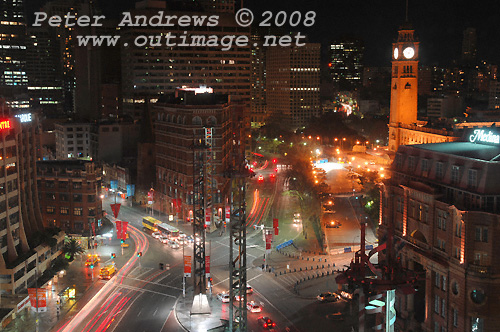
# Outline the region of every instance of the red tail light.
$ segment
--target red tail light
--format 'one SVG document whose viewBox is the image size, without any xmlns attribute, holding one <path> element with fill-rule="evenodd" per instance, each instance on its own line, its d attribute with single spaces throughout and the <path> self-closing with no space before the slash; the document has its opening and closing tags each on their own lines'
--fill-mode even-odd
<svg viewBox="0 0 500 332">
<path fill-rule="evenodd" d="M 264 323 L 264 328 L 267 328 L 267 323 Z"/>
<path fill-rule="evenodd" d="M 272 327 L 273 325 L 273 327 L 277 325 L 273 322 Z"/>
</svg>

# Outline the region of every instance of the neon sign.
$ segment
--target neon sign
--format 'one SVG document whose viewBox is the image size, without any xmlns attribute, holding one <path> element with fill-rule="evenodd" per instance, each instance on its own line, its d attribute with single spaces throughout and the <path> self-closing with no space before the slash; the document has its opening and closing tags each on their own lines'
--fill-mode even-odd
<svg viewBox="0 0 500 332">
<path fill-rule="evenodd" d="M 9 129 L 11 128 L 11 125 L 10 120 L 3 120 L 1 121 L 0 122 L 0 130 Z"/>
<path fill-rule="evenodd" d="M 21 123 L 30 122 L 32 121 L 32 114 L 30 113 L 27 113 L 23 114 L 18 114 L 14 116 L 18 118 L 19 118 Z"/>
<path fill-rule="evenodd" d="M 469 137 L 469 142 L 475 143 L 478 142 L 491 143 L 500 144 L 500 135 L 495 134 L 491 131 L 488 131 L 488 133 L 484 132 L 486 131 L 482 129 L 475 129 L 471 135 Z"/>
</svg>

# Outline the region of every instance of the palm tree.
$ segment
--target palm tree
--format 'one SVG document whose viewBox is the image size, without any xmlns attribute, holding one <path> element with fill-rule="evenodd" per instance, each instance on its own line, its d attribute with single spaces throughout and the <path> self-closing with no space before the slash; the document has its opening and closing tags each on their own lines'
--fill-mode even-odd
<svg viewBox="0 0 500 332">
<path fill-rule="evenodd" d="M 65 253 L 66 257 L 69 256 L 69 261 L 73 261 L 75 255 L 77 255 L 85 252 L 85 251 L 79 243 L 74 239 L 67 239 L 64 244 L 63 251 Z"/>
</svg>

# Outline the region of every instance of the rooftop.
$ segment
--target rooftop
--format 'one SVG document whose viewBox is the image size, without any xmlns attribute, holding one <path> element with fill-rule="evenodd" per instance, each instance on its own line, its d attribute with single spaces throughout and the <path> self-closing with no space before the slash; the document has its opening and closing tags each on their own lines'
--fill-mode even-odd
<svg viewBox="0 0 500 332">
<path fill-rule="evenodd" d="M 444 143 L 424 144 L 416 145 L 412 145 L 412 147 L 416 148 L 445 154 L 491 162 L 500 162 L 500 146 L 486 145 L 482 144 L 478 144 L 467 142 L 448 142 Z"/>
<path fill-rule="evenodd" d="M 66 160 L 55 160 L 41 161 L 37 161 L 37 167 L 52 168 L 60 168 L 64 167 L 66 169 L 85 169 L 85 164 L 89 163 L 93 163 L 90 161 L 78 159 L 68 159 Z"/>
</svg>

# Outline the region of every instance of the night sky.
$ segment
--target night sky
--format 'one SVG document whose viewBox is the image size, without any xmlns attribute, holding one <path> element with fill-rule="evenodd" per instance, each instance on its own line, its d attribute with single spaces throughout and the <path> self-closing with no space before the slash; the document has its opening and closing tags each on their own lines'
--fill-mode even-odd
<svg viewBox="0 0 500 332">
<path fill-rule="evenodd" d="M 313 10 L 317 12 L 317 23 L 310 29 L 300 28 L 300 32 L 308 34 L 310 41 L 323 43 L 326 47 L 330 40 L 347 36 L 355 36 L 363 40 L 365 47 L 365 65 L 373 65 L 390 66 L 391 44 L 397 36 L 397 29 L 405 20 L 406 0 L 289 0 L 285 1 L 271 0 L 246 0 L 243 5 L 253 10 L 258 20 L 262 11 L 269 10 L 275 13 L 283 9 L 289 13 L 295 10 L 304 11 Z M 446 66 L 460 57 L 463 30 L 468 27 L 477 28 L 478 48 L 478 60 L 483 59 L 495 64 L 500 64 L 500 1 L 492 0 L 409 0 L 409 19 L 416 30 L 416 34 L 421 43 L 420 60 L 422 64 Z M 120 12 L 133 8 L 135 0 L 97 0 L 106 16 L 118 16 Z M 32 12 L 45 2 L 44 0 L 28 0 L 27 10 Z"/>
</svg>

